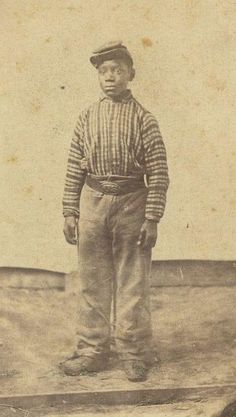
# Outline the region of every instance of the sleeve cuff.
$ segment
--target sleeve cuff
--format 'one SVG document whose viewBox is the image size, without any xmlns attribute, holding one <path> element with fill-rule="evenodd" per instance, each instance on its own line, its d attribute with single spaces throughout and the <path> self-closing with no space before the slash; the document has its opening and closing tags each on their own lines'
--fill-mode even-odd
<svg viewBox="0 0 236 417">
<path fill-rule="evenodd" d="M 68 211 L 64 211 L 63 214 L 64 218 L 69 217 L 74 217 L 79 218 L 79 214 L 78 212 Z"/>
<path fill-rule="evenodd" d="M 145 219 L 149 221 L 156 222 L 154 223 L 159 223 L 160 222 L 160 218 L 154 217 L 153 215 L 153 217 L 149 215 L 147 215 L 146 217 L 145 215 Z"/>
</svg>

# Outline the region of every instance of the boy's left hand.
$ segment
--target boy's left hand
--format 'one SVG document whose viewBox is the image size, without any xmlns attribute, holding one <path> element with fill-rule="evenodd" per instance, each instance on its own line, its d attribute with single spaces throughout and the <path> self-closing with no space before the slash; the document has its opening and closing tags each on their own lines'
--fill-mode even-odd
<svg viewBox="0 0 236 417">
<path fill-rule="evenodd" d="M 157 222 L 150 220 L 145 220 L 141 228 L 139 237 L 137 243 L 137 245 L 145 249 L 149 249 L 155 246 L 157 239 Z"/>
</svg>

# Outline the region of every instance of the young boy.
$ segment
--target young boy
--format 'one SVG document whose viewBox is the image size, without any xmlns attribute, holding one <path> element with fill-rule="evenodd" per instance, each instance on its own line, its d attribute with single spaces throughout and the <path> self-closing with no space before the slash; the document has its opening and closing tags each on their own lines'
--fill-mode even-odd
<svg viewBox="0 0 236 417">
<path fill-rule="evenodd" d="M 151 322 L 149 300 L 149 275 L 151 260 L 151 250 L 157 240 L 157 225 L 163 215 L 166 201 L 166 194 L 169 182 L 165 148 L 156 119 L 136 101 L 128 87 L 128 83 L 133 80 L 135 74 L 132 57 L 122 42 L 111 42 L 94 51 L 90 61 L 98 71 L 98 77 L 102 93 L 100 99 L 80 114 L 75 130 L 70 149 L 63 202 L 65 222 L 64 232 L 67 243 L 78 244 L 80 292 L 78 325 L 77 332 L 78 337 L 76 354 L 61 365 L 67 375 L 75 375 L 102 370 L 107 362 L 110 346 L 110 317 L 112 297 L 115 287 L 116 311 L 116 321 L 115 334 L 116 348 L 128 379 L 132 381 L 142 381 L 146 379 L 151 360 Z M 143 178 L 146 176 L 147 187 Z"/>
</svg>

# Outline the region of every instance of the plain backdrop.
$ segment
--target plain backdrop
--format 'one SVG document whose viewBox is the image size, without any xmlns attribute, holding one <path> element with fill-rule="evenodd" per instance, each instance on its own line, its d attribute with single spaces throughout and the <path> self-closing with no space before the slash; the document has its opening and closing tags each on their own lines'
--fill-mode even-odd
<svg viewBox="0 0 236 417">
<path fill-rule="evenodd" d="M 99 94 L 96 70 L 88 63 L 91 51 L 107 41 L 121 39 L 128 47 L 133 55 L 136 71 L 136 77 L 131 86 L 134 96 L 158 118 L 167 149 L 171 181 L 166 212 L 159 228 L 159 241 L 153 253 L 154 259 L 235 259 L 236 239 L 235 149 L 236 127 L 235 107 L 236 91 L 235 87 L 236 73 L 236 2 L 228 0 L 151 0 L 147 1 L 133 0 L 95 0 L 91 1 L 69 0 L 0 0 L 1 27 L 0 106 L 1 144 L 0 266 L 17 266 L 45 268 L 62 271 L 69 271 L 75 268 L 77 263 L 76 248 L 66 245 L 62 232 L 63 222 L 61 204 L 68 151 L 73 130 L 80 111 L 96 100 Z"/>
</svg>

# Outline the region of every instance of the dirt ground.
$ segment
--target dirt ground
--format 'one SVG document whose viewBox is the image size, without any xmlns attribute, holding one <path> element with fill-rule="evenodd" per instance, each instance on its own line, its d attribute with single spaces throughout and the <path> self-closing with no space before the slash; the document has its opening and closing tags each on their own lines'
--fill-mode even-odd
<svg viewBox="0 0 236 417">
<path fill-rule="evenodd" d="M 39 291 L 1 289 L 0 342 L 1 368 L 0 373 L 0 395 L 6 395 L 51 392 L 65 392 L 83 390 L 134 389 L 134 384 L 127 382 L 116 363 L 111 363 L 111 369 L 96 375 L 72 378 L 63 376 L 58 369 L 58 363 L 73 351 L 75 341 L 76 319 L 76 307 L 78 300 L 77 290 L 73 283 L 69 283 L 67 290 L 63 293 L 55 290 Z M 168 387 L 190 387 L 214 384 L 234 384 L 236 380 L 236 287 L 215 287 L 207 288 L 178 287 L 174 288 L 157 288 L 152 290 L 152 301 L 154 336 L 154 343 L 158 358 L 158 362 L 152 371 L 147 382 L 139 384 L 139 388 Z M 179 405 L 175 405 L 175 414 L 171 413 L 168 405 L 158 406 L 158 416 L 194 416 L 208 414 L 192 414 L 187 410 L 178 409 Z M 202 404 L 193 404 L 196 410 L 201 410 Z M 214 403 L 220 403 L 226 399 L 218 399 Z M 0 412 L 5 413 L 5 408 L 1 407 Z M 121 408 L 118 415 L 123 416 Z M 87 417 L 94 415 L 88 412 Z M 55 417 L 55 413 L 49 416 Z M 138 411 L 135 407 L 136 416 Z"/>
<path fill-rule="evenodd" d="M 212 398 L 206 401 L 196 402 L 190 402 L 190 401 L 173 404 L 156 405 L 139 407 L 130 406 L 125 408 L 124 407 L 116 408 L 112 407 L 108 409 L 87 410 L 87 411 L 82 410 L 72 411 L 72 414 L 61 414 L 55 413 L 41 416 L 44 417 L 97 417 L 136 417 L 186 417 L 218 417 L 224 407 L 226 399 Z"/>
<path fill-rule="evenodd" d="M 180 403 L 156 405 L 144 406 L 109 407 L 100 406 L 90 407 L 64 408 L 60 410 L 52 409 L 33 409 L 29 411 L 8 407 L 0 407 L 0 416 L 3 417 L 137 417 L 199 417 L 220 417 L 221 413 L 228 401 L 227 397 L 223 398 L 208 398 L 210 399 L 195 402 L 191 401 L 180 402 Z"/>
</svg>

